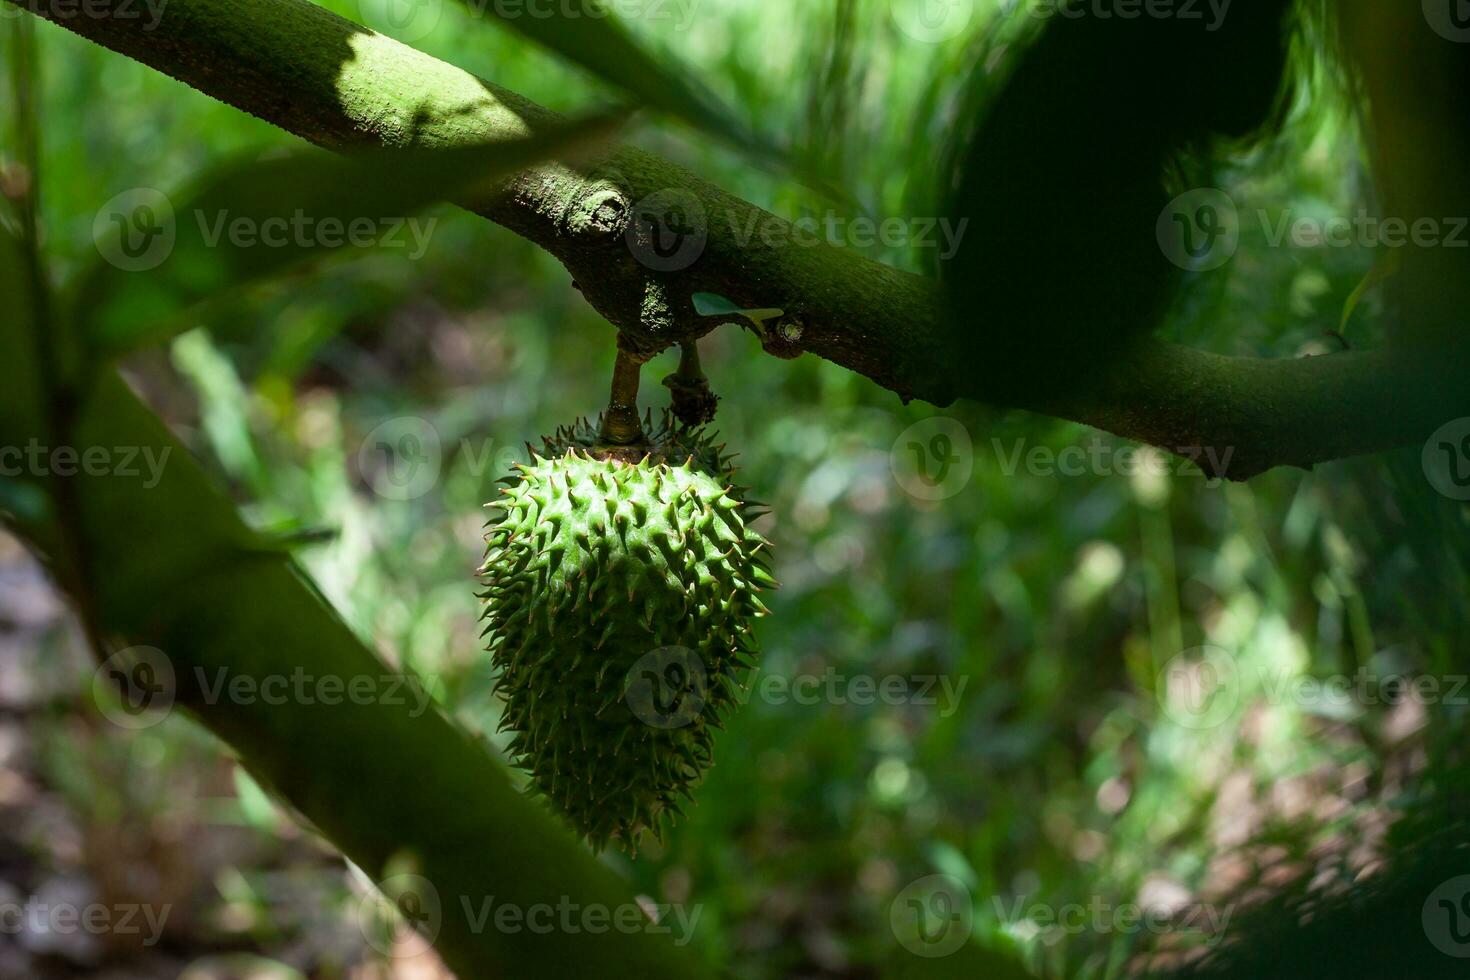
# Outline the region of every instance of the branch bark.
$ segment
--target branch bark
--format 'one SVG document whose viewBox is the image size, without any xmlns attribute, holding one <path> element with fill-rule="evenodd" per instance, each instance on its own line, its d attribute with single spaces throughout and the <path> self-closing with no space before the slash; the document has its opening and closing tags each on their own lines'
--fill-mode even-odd
<svg viewBox="0 0 1470 980">
<path fill-rule="evenodd" d="M 793 225 L 637 148 L 622 148 L 591 173 L 550 165 L 525 172 L 495 194 L 457 202 L 546 248 L 564 264 L 590 303 L 623 333 L 625 345 L 646 355 L 701 335 L 722 321 L 698 315 L 691 301 L 696 292 L 717 293 L 747 308 L 779 308 L 786 312 L 764 342 L 771 353 L 788 358 L 806 350 L 859 373 L 901 396 L 945 405 L 959 397 L 989 398 L 945 347 L 944 301 L 935 282 L 806 238 Z M 559 118 L 554 113 L 498 86 L 334 15 L 306 0 L 172 1 L 156 24 L 124 16 L 124 0 L 6 0 L 326 148 L 343 149 L 362 144 L 440 146 L 522 137 Z M 1465 359 L 1385 350 L 1289 360 L 1236 359 L 1153 341 L 1085 396 L 1023 399 L 1012 406 L 1087 424 L 1173 451 L 1212 450 L 1205 458 L 1230 461 L 1219 475 L 1243 480 L 1279 464 L 1301 466 L 1412 443 L 1453 417 L 1470 414 Z M 631 244 L 650 215 L 670 207 L 683 211 L 697 255 L 669 261 Z"/>
</svg>

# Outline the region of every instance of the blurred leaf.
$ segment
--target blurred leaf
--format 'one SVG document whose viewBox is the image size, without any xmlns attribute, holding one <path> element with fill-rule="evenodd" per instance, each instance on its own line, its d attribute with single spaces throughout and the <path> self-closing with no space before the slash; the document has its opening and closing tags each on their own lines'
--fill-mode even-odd
<svg viewBox="0 0 1470 980">
<path fill-rule="evenodd" d="M 198 959 L 185 968 L 179 980 L 264 980 L 305 980 L 305 975 L 288 965 L 277 960 L 245 953 L 232 953 Z"/>
<path fill-rule="evenodd" d="M 643 104 L 663 110 L 702 129 L 724 136 L 738 145 L 772 156 L 778 153 L 737 119 L 671 52 L 649 52 L 604 8 L 594 17 L 584 7 L 604 7 L 602 0 L 586 0 L 581 4 L 549 4 L 534 16 L 519 8 L 503 9 L 501 5 L 462 0 L 466 8 L 478 14 L 489 12 L 514 29 L 625 92 Z"/>
<path fill-rule="evenodd" d="M 147 189 L 106 215 L 115 228 L 98 246 L 102 256 L 81 278 L 75 304 L 84 337 L 97 357 L 115 356 L 159 342 L 189 325 L 178 310 L 239 286 L 267 279 L 302 261 L 344 246 L 401 243 L 410 247 L 427 248 L 428 233 L 408 219 L 426 207 L 464 192 L 490 187 L 506 177 L 547 158 L 581 153 L 619 126 L 622 114 L 592 116 L 523 140 L 447 148 L 386 150 L 342 157 L 311 149 L 271 159 L 236 162 L 208 177 L 176 209 L 165 195 Z"/>
<path fill-rule="evenodd" d="M 1352 316 L 1360 302 L 1372 288 L 1397 274 L 1402 265 L 1399 253 L 1391 250 L 1379 254 L 1372 266 L 1345 301 L 1338 326 L 1338 334 L 1344 335 Z"/>
<path fill-rule="evenodd" d="M 0 513 L 25 525 L 39 525 L 51 517 L 49 500 L 39 487 L 0 474 Z"/>
<path fill-rule="evenodd" d="M 243 819 L 247 825 L 262 830 L 273 830 L 277 822 L 277 815 L 275 805 L 270 797 L 242 766 L 237 766 L 234 771 L 234 783 L 237 799 Z"/>
</svg>

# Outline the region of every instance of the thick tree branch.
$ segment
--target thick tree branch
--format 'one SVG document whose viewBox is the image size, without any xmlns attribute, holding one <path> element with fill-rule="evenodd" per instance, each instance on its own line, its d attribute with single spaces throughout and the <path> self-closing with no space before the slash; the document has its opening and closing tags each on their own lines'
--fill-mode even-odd
<svg viewBox="0 0 1470 980">
<path fill-rule="evenodd" d="M 650 154 L 624 147 L 590 175 L 548 165 L 514 178 L 500 196 L 459 202 L 549 250 L 566 266 L 592 305 L 624 334 L 624 343 L 647 354 L 702 334 L 721 321 L 696 314 L 692 294 L 712 291 L 749 308 L 780 308 L 787 313 L 765 344 L 780 357 L 811 351 L 902 395 L 944 405 L 959 395 L 987 399 L 963 364 L 953 364 L 944 344 L 943 303 L 934 282 L 802 237 L 791 225 Z M 482 79 L 351 23 L 304 0 L 259 0 L 237 5 L 218 0 L 172 0 L 155 26 L 143 17 L 124 17 L 122 0 L 7 0 L 320 145 L 338 149 L 364 143 L 435 146 L 521 137 L 557 118 L 553 113 Z M 1304 465 L 1409 444 L 1470 409 L 1463 363 L 1382 351 L 1283 361 L 1229 358 L 1158 343 L 1147 345 L 1097 389 L 1075 399 L 1054 398 L 1010 406 L 1074 420 L 1173 450 L 1207 446 L 1230 463 L 1224 475 L 1241 480 L 1276 465 Z M 702 224 L 706 242 L 687 268 L 659 271 L 640 259 L 625 233 L 652 194 L 683 209 L 691 226 Z"/>
</svg>

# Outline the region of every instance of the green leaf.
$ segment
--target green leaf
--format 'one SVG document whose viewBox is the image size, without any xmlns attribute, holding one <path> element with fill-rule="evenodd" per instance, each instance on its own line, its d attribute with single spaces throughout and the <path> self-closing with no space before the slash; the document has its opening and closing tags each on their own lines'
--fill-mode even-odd
<svg viewBox="0 0 1470 980">
<path fill-rule="evenodd" d="M 725 297 L 711 293 L 700 292 L 693 295 L 692 300 L 696 312 L 702 316 L 716 316 L 742 313 L 742 309 L 737 304 Z"/>
<path fill-rule="evenodd" d="M 275 829 L 277 822 L 277 813 L 275 805 L 270 796 L 248 772 L 242 764 L 235 768 L 233 775 L 234 786 L 241 815 L 246 825 L 257 829 L 269 831 Z"/>
<path fill-rule="evenodd" d="M 697 293 L 691 298 L 696 311 L 702 316 L 742 316 L 751 321 L 759 333 L 764 333 L 766 321 L 784 316 L 784 310 L 775 308 L 767 308 L 745 309 L 727 298 L 714 293 Z"/>
<path fill-rule="evenodd" d="M 1344 337 L 1349 322 L 1358 305 L 1371 289 L 1386 280 L 1397 274 L 1402 265 L 1399 253 L 1392 251 L 1379 254 L 1367 273 L 1345 301 L 1338 327 L 1338 334 Z"/>
<path fill-rule="evenodd" d="M 492 188 L 506 177 L 548 158 L 583 154 L 589 145 L 610 135 L 623 116 L 599 115 L 522 140 L 443 148 L 382 150 L 342 157 L 314 149 L 229 165 L 174 201 L 157 191 L 142 189 L 118 197 L 98 217 L 100 258 L 82 277 L 73 303 L 84 340 L 93 356 L 105 359 L 157 343 L 191 325 L 178 314 L 187 307 L 237 287 L 269 279 L 310 258 L 351 245 L 401 249 L 412 257 L 428 247 L 433 226 L 414 217 L 425 208 L 459 194 Z"/>
</svg>

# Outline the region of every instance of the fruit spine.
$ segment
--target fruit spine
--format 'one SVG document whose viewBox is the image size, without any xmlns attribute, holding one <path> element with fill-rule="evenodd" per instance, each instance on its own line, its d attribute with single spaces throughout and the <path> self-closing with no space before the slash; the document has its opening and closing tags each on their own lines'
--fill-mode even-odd
<svg viewBox="0 0 1470 980">
<path fill-rule="evenodd" d="M 692 800 L 691 787 L 711 764 L 713 730 L 736 701 L 739 670 L 753 662 L 750 620 L 767 612 L 757 593 L 775 585 L 764 564 L 768 542 L 749 526 L 756 515 L 732 480 L 730 462 L 704 433 L 675 426 L 667 412 L 650 438 L 636 447 L 598 448 L 597 430 L 585 421 L 558 431 L 508 482 L 486 533 L 484 617 L 504 711 L 501 727 L 515 732 L 509 753 L 532 774 L 533 785 L 556 803 L 598 850 L 614 839 L 633 850 L 644 827 L 661 836 L 664 815 L 680 815 L 679 795 Z"/>
</svg>

